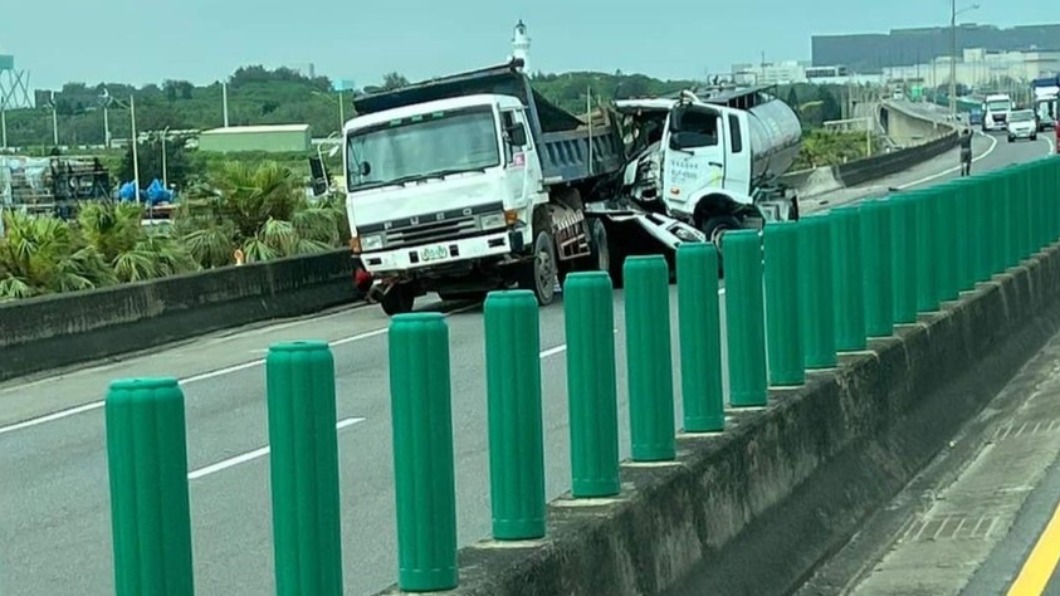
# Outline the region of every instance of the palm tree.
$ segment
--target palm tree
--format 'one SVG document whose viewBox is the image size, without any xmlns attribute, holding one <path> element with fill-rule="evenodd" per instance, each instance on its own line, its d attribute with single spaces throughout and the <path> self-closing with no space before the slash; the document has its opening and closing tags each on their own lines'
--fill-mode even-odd
<svg viewBox="0 0 1060 596">
<path fill-rule="evenodd" d="M 67 223 L 50 215 L 38 216 L 6 210 L 3 214 L 6 233 L 0 240 L 0 300 L 24 298 L 50 293 L 86 290 L 111 284 L 116 281 L 113 271 L 95 247 L 85 243 Z"/>
<path fill-rule="evenodd" d="M 118 281 L 129 282 L 153 279 L 198 270 L 199 266 L 185 247 L 165 231 L 146 229 L 143 225 L 143 210 L 140 205 L 129 203 L 117 203 L 110 201 L 96 201 L 82 205 L 78 215 L 78 225 L 88 244 L 93 247 L 112 268 Z"/>
<path fill-rule="evenodd" d="M 211 186 L 193 189 L 177 216 L 178 232 L 193 257 L 205 268 L 232 265 L 236 249 L 242 250 L 248 263 L 282 257 L 323 252 L 339 246 L 343 240 L 345 213 L 337 208 L 334 200 L 311 205 L 297 183 L 291 170 L 268 160 L 256 167 L 240 162 L 228 162 L 211 177 Z"/>
</svg>

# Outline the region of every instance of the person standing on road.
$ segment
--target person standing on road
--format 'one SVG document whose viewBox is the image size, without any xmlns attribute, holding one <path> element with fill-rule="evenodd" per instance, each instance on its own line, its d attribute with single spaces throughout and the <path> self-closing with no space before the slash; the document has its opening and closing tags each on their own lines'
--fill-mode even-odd
<svg viewBox="0 0 1060 596">
<path fill-rule="evenodd" d="M 965 128 L 962 133 L 960 140 L 961 176 L 969 176 L 972 162 L 972 136 L 970 128 Z"/>
</svg>

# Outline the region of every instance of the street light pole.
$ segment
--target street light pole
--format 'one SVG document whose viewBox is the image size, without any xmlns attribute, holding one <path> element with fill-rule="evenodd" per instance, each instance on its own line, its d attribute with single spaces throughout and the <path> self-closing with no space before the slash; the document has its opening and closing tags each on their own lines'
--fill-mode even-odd
<svg viewBox="0 0 1060 596">
<path fill-rule="evenodd" d="M 136 127 L 135 110 L 135 97 L 130 95 L 130 114 L 131 120 L 133 161 L 134 173 L 135 196 L 137 204 L 141 204 L 139 171 L 138 158 L 138 136 Z"/>
<path fill-rule="evenodd" d="M 956 55 L 957 51 L 956 36 L 956 19 L 957 13 L 956 4 L 956 0 L 951 0 L 951 46 L 950 69 L 949 98 L 949 106 L 951 119 L 956 120 Z"/>
<path fill-rule="evenodd" d="M 163 130 L 162 141 L 162 167 L 163 183 L 164 189 L 168 190 L 169 186 L 168 183 L 167 160 L 167 146 L 169 126 L 168 126 Z"/>
<path fill-rule="evenodd" d="M 343 129 L 345 123 L 344 104 L 344 96 L 343 89 L 338 89 L 339 106 L 340 124 L 339 128 L 340 134 Z"/>
</svg>

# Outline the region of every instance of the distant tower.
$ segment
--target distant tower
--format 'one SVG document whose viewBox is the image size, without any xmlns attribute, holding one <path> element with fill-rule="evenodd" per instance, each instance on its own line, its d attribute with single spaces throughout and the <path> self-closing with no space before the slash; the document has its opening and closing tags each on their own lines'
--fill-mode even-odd
<svg viewBox="0 0 1060 596">
<path fill-rule="evenodd" d="M 514 29 L 514 34 L 512 40 L 512 57 L 518 59 L 522 59 L 524 63 L 523 70 L 529 73 L 530 69 L 529 57 L 528 57 L 531 41 L 528 35 L 526 26 L 521 19 Z"/>
</svg>

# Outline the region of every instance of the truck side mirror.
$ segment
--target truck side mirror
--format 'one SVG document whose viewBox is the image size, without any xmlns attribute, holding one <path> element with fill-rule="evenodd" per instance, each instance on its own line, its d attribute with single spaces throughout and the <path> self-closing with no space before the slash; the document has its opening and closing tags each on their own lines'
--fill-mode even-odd
<svg viewBox="0 0 1060 596">
<path fill-rule="evenodd" d="M 515 123 L 507 129 L 510 144 L 513 146 L 518 147 L 526 146 L 527 138 L 525 129 L 520 123 Z"/>
<path fill-rule="evenodd" d="M 371 171 L 371 167 L 368 161 L 362 161 L 359 165 L 359 172 L 360 176 L 368 176 Z"/>
</svg>

